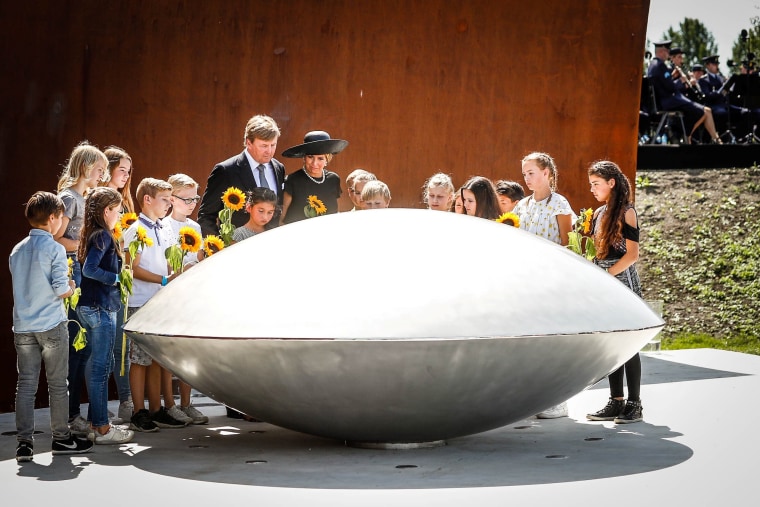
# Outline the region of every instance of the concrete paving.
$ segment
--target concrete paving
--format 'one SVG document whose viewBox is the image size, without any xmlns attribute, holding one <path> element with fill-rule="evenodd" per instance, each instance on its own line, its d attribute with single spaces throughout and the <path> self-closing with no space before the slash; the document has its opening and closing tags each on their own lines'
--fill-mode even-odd
<svg viewBox="0 0 760 507">
<path fill-rule="evenodd" d="M 372 450 L 347 447 L 341 442 L 302 434 L 266 424 L 227 419 L 224 407 L 199 395 L 193 401 L 210 419 L 210 424 L 148 434 L 137 433 L 134 442 L 119 446 L 97 446 L 92 454 L 51 457 L 48 409 L 36 410 L 37 431 L 34 462 L 22 464 L 15 463 L 15 414 L 0 414 L 0 490 L 4 505 L 97 506 L 176 505 L 252 504 L 293 506 L 460 505 L 658 506 L 756 504 L 756 470 L 760 444 L 754 428 L 760 412 L 756 394 L 760 391 L 760 357 L 706 349 L 644 353 L 642 397 L 645 422 L 627 425 L 586 421 L 585 414 L 603 407 L 609 394 L 606 380 L 569 400 L 570 417 L 553 420 L 527 419 L 492 431 L 450 440 L 444 447 L 407 450 Z"/>
</svg>

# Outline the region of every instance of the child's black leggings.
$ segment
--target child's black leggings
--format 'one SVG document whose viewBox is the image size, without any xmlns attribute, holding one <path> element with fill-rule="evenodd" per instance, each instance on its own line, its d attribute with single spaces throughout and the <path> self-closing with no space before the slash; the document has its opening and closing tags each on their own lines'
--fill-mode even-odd
<svg viewBox="0 0 760 507">
<path fill-rule="evenodd" d="M 641 361 L 639 353 L 637 353 L 619 368 L 608 376 L 608 380 L 610 385 L 611 397 L 615 398 L 620 397 L 625 397 L 623 379 L 625 374 L 628 387 L 628 400 L 635 401 L 639 401 L 640 397 Z"/>
</svg>

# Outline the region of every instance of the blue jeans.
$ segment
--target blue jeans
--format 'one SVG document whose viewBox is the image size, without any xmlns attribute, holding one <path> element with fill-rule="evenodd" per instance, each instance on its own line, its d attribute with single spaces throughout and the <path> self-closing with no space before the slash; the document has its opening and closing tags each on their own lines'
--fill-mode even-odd
<svg viewBox="0 0 760 507">
<path fill-rule="evenodd" d="M 131 390 L 129 382 L 130 361 L 129 357 L 130 339 L 124 335 L 123 328 L 125 313 L 124 307 L 116 313 L 116 334 L 114 342 L 113 353 L 114 360 L 113 375 L 117 390 L 120 402 L 127 402 L 131 397 Z M 125 352 L 124 357 L 124 376 L 121 375 L 122 350 Z"/>
<path fill-rule="evenodd" d="M 97 307 L 78 306 L 77 310 L 80 320 L 87 332 L 87 339 L 91 347 L 92 351 L 87 367 L 87 385 L 90 401 L 90 419 L 94 427 L 101 427 L 109 424 L 108 413 L 108 380 L 113 367 L 113 349 L 116 332 L 116 311 L 110 311 Z"/>
<path fill-rule="evenodd" d="M 91 353 L 91 349 L 89 335 L 87 338 L 87 345 L 78 352 L 73 347 L 74 340 L 79 330 L 79 325 L 74 322 L 69 322 L 68 327 L 69 337 L 68 360 L 69 364 L 68 371 L 69 397 L 69 420 L 73 420 L 75 417 L 80 415 L 80 408 L 82 387 L 85 382 L 85 369 Z M 77 261 L 75 256 L 73 256 L 72 277 L 78 288 L 81 284 L 81 264 Z M 76 311 L 69 309 L 68 319 L 80 322 Z M 67 254 L 68 258 L 72 255 Z"/>
<path fill-rule="evenodd" d="M 41 365 L 44 360 L 48 388 L 50 411 L 50 423 L 53 440 L 64 440 L 71 436 L 67 422 L 68 402 L 67 376 L 68 370 L 68 335 L 66 322 L 62 322 L 49 331 L 34 333 L 14 333 L 14 341 L 17 357 L 18 379 L 16 397 L 16 416 L 17 440 L 32 442 L 34 430 L 34 414 L 35 398 L 38 387 Z"/>
</svg>

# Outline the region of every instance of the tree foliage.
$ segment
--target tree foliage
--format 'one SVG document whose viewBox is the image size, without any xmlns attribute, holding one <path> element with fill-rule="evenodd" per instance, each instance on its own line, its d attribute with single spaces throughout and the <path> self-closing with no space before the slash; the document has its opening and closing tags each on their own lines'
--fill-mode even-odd
<svg viewBox="0 0 760 507">
<path fill-rule="evenodd" d="M 758 55 L 760 55 L 760 17 L 755 17 L 750 20 L 752 27 L 748 29 L 746 38 L 742 37 L 741 32 L 737 37 L 733 45 L 731 56 L 733 61 L 738 66 L 733 69 L 739 73 L 738 65 L 747 64 L 756 69 L 760 67 L 760 61 L 758 61 Z"/>
<path fill-rule="evenodd" d="M 684 52 L 684 66 L 686 70 L 696 63 L 701 63 L 701 59 L 717 53 L 717 46 L 713 35 L 699 19 L 689 18 L 684 18 L 677 30 L 671 26 L 663 35 L 663 39 L 672 41 L 672 47 L 680 47 Z"/>
</svg>

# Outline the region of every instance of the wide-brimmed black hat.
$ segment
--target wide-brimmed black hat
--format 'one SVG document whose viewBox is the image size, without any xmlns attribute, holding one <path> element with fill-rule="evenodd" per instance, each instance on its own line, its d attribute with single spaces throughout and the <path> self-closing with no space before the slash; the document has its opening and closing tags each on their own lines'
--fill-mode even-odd
<svg viewBox="0 0 760 507">
<path fill-rule="evenodd" d="M 304 138 L 304 143 L 286 149 L 282 154 L 283 157 L 290 158 L 301 158 L 308 155 L 336 154 L 342 151 L 348 145 L 348 141 L 337 139 L 332 139 L 328 133 L 324 131 L 311 131 L 306 134 Z"/>
</svg>

